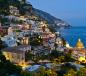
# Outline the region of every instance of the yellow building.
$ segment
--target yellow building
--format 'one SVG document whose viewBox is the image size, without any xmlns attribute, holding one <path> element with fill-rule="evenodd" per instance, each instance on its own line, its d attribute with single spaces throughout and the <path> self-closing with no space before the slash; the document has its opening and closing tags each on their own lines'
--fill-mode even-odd
<svg viewBox="0 0 86 76">
<path fill-rule="evenodd" d="M 5 56 L 7 60 L 11 60 L 9 61 L 11 62 L 18 65 L 23 66 L 24 65 L 25 66 L 26 61 L 25 57 L 26 59 L 26 52 L 32 51 L 31 50 L 31 46 L 29 45 L 19 45 L 21 46 L 9 47 L 2 50 L 3 55 Z"/>
<path fill-rule="evenodd" d="M 80 39 L 79 38 L 75 48 L 80 49 L 84 49 L 85 48 L 83 43 L 82 43 Z"/>
<path fill-rule="evenodd" d="M 84 45 L 80 39 L 78 39 L 78 41 L 75 47 L 76 48 L 71 49 L 73 50 L 72 55 L 72 57 L 79 61 L 79 62 L 86 63 L 86 51 Z"/>
<path fill-rule="evenodd" d="M 26 45 L 30 44 L 29 43 L 29 37 L 23 37 L 21 41 L 21 44 Z"/>
</svg>

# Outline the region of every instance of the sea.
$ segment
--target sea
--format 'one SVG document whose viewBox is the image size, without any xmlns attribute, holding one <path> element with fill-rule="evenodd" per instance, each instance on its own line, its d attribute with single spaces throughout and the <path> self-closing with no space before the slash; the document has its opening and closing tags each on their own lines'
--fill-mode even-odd
<svg viewBox="0 0 86 76">
<path fill-rule="evenodd" d="M 56 31 L 59 31 L 61 35 L 70 45 L 70 46 L 75 47 L 78 40 L 80 38 L 83 43 L 86 49 L 86 27 L 69 27 L 71 28 L 67 28 L 63 29 L 63 28 Z"/>
</svg>

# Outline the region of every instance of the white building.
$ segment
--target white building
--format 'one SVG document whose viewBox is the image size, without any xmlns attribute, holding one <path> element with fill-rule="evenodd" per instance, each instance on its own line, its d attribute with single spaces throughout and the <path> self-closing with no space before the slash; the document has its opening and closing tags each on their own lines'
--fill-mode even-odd
<svg viewBox="0 0 86 76">
<path fill-rule="evenodd" d="M 17 41 L 15 38 L 10 35 L 8 35 L 4 37 L 3 36 L 2 41 L 6 42 L 4 43 L 7 44 L 8 48 L 9 47 L 17 46 L 16 40 Z"/>
<path fill-rule="evenodd" d="M 19 13 L 19 9 L 18 11 L 17 7 L 11 6 L 9 6 L 10 12 L 12 15 L 18 15 Z"/>
</svg>

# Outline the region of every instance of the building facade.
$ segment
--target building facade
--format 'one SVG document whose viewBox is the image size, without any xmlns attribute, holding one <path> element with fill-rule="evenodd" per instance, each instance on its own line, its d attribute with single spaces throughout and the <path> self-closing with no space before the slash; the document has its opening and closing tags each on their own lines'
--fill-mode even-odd
<svg viewBox="0 0 86 76">
<path fill-rule="evenodd" d="M 22 45 L 14 47 L 9 47 L 2 50 L 3 55 L 5 56 L 7 60 L 9 60 L 13 63 L 19 65 L 24 65 L 26 61 L 25 60 L 26 57 L 24 56 L 26 56 L 25 53 L 31 51 L 31 46 L 29 45 Z"/>
</svg>

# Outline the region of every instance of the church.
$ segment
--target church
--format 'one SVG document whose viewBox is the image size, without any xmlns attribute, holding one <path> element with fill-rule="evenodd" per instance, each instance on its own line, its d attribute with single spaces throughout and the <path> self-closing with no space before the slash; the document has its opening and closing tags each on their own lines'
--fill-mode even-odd
<svg viewBox="0 0 86 76">
<path fill-rule="evenodd" d="M 78 42 L 77 42 L 75 47 L 73 48 L 72 49 L 72 57 L 80 62 L 85 63 L 86 63 L 86 50 L 82 41 L 80 40 L 82 39 L 78 39 Z"/>
</svg>

